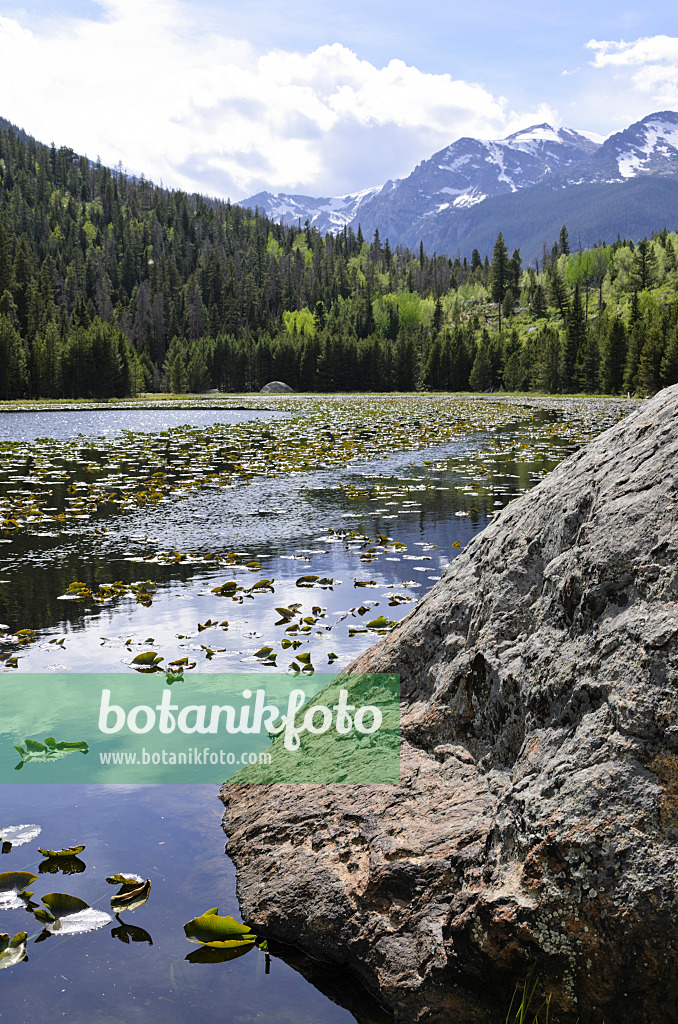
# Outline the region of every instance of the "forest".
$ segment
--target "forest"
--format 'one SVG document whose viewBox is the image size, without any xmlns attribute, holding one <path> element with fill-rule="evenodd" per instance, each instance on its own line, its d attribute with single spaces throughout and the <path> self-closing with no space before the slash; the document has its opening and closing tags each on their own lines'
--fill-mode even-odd
<svg viewBox="0 0 678 1024">
<path fill-rule="evenodd" d="M 651 239 L 602 241 L 587 251 L 572 249 L 566 225 L 531 266 L 498 235 L 492 253 L 438 254 L 392 246 L 376 232 L 370 240 L 349 228 L 325 236 L 307 224 L 289 228 L 229 202 L 163 188 L 60 147 L 45 145 L 0 121 L 0 399 L 49 398 L 103 399 L 150 393 L 252 392 L 277 379 L 300 391 L 521 391 L 649 394 L 678 380 L 678 234 L 661 225 Z"/>
</svg>

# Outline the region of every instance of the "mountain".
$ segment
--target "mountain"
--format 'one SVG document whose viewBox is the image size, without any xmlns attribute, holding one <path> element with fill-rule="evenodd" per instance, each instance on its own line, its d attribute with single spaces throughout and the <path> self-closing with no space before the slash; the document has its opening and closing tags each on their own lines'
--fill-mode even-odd
<svg viewBox="0 0 678 1024">
<path fill-rule="evenodd" d="M 606 139 L 570 129 L 538 124 L 494 142 L 463 137 L 418 165 L 407 178 L 343 198 L 314 200 L 303 196 L 306 215 L 325 216 L 322 230 L 339 231 L 346 222 L 369 238 L 377 228 L 382 239 L 415 248 L 422 240 L 426 249 L 454 255 L 476 249 L 489 253 L 500 229 L 511 247 L 518 247 L 528 260 L 541 253 L 544 242 L 550 247 L 563 223 L 567 223 L 571 237 L 586 245 L 615 238 L 627 223 L 630 237 L 641 237 L 678 220 L 678 112 L 664 111 L 649 116 Z M 261 194 L 241 203 L 251 207 L 256 199 L 269 216 L 289 222 L 299 220 L 301 206 L 291 207 L 292 196 Z"/>
<path fill-rule="evenodd" d="M 257 208 L 272 219 L 290 225 L 304 224 L 306 220 L 322 233 L 330 232 L 335 234 L 358 218 L 360 208 L 381 192 L 387 190 L 390 183 L 386 186 L 370 188 L 344 196 L 315 198 L 304 195 L 279 194 L 275 195 L 269 192 L 260 192 L 239 204 L 244 207 Z"/>
</svg>

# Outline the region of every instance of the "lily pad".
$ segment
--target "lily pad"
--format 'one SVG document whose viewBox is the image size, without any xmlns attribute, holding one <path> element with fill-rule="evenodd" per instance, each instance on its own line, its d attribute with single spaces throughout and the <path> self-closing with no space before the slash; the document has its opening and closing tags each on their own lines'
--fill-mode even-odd
<svg viewBox="0 0 678 1024">
<path fill-rule="evenodd" d="M 86 741 L 57 741 L 52 737 L 46 737 L 44 744 L 30 739 L 25 740 L 26 748 L 15 744 L 15 748 L 19 753 L 22 759 L 15 767 L 16 771 L 22 768 L 28 762 L 47 763 L 62 759 L 72 753 L 79 752 L 87 755 L 90 750 Z"/>
<path fill-rule="evenodd" d="M 133 910 L 137 909 L 147 902 L 150 894 L 151 886 L 150 878 L 140 883 L 136 881 L 123 883 L 118 893 L 110 898 L 111 906 L 115 911 L 126 910 Z"/>
<path fill-rule="evenodd" d="M 20 871 L 18 872 L 6 872 L 0 873 L 0 909 L 18 909 L 25 906 L 25 901 L 33 894 L 26 891 L 27 886 L 39 877 L 31 872 Z"/>
<path fill-rule="evenodd" d="M 254 945 L 256 937 L 247 926 L 237 921 L 232 916 L 219 916 L 217 908 L 212 908 L 183 925 L 187 940 L 195 943 L 217 949 L 235 949 L 246 946 L 250 948 Z"/>
<path fill-rule="evenodd" d="M 163 657 L 158 655 L 156 651 L 147 651 L 139 654 L 133 658 L 131 663 L 135 665 L 148 666 L 154 666 L 164 659 Z"/>
<path fill-rule="evenodd" d="M 48 910 L 40 908 L 34 910 L 34 915 L 51 934 L 64 935 L 79 934 L 95 930 L 104 926 L 111 921 L 110 915 L 102 911 L 96 910 L 84 901 L 69 894 L 63 893 L 50 893 L 41 898 Z"/>
<path fill-rule="evenodd" d="M 74 846 L 57 851 L 38 848 L 38 852 L 44 856 L 42 857 L 55 858 L 63 858 L 75 856 L 80 853 L 85 849 L 85 845 L 83 843 L 82 845 Z"/>
<path fill-rule="evenodd" d="M 138 885 L 143 882 L 143 878 L 139 875 L 131 873 L 118 873 L 107 877 L 106 880 L 109 884 L 128 885 Z"/>
<path fill-rule="evenodd" d="M 26 953 L 27 932 L 19 932 L 12 939 L 8 933 L 0 933 L 0 969 L 7 968 L 12 966 L 24 960 Z"/>
</svg>

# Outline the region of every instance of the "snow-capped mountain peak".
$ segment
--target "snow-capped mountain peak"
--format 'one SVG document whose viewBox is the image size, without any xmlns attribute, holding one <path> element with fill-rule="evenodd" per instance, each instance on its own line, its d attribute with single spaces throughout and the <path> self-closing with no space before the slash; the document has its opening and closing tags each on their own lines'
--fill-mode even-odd
<svg viewBox="0 0 678 1024">
<path fill-rule="evenodd" d="M 535 244 L 531 232 L 540 237 L 543 210 L 552 210 L 556 234 L 565 219 L 578 236 L 596 241 L 605 236 L 600 225 L 606 222 L 600 211 L 619 210 L 616 232 L 638 224 L 638 230 L 651 231 L 678 221 L 678 112 L 664 111 L 652 115 L 605 139 L 592 133 L 543 123 L 532 125 L 496 141 L 462 137 L 419 164 L 406 178 L 338 197 L 314 198 L 307 196 L 261 193 L 241 203 L 251 207 L 257 205 L 275 219 L 291 224 L 308 221 L 322 231 L 340 232 L 347 223 L 369 239 L 375 229 L 392 243 L 417 247 L 421 239 L 430 250 L 454 252 L 464 238 L 473 246 L 487 246 L 502 226 L 509 229 L 513 215 L 517 244 Z M 616 198 L 614 189 L 640 178 L 648 184 Z"/>
<path fill-rule="evenodd" d="M 614 140 L 619 172 L 623 178 L 635 177 L 645 172 L 662 170 L 662 165 L 673 167 L 678 157 L 678 114 L 668 111 L 651 115 L 616 136 L 612 136 L 610 141 Z"/>
</svg>

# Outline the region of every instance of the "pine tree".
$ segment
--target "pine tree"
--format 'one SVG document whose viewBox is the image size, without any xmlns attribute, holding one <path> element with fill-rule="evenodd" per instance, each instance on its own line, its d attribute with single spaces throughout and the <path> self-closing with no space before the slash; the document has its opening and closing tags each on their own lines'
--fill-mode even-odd
<svg viewBox="0 0 678 1024">
<path fill-rule="evenodd" d="M 562 386 L 565 391 L 572 390 L 575 383 L 575 369 L 578 353 L 585 343 L 587 329 L 587 325 L 580 295 L 578 283 L 576 284 L 566 330 L 564 343 L 562 347 Z"/>
<path fill-rule="evenodd" d="M 635 249 L 631 271 L 631 276 L 639 291 L 649 288 L 653 282 L 656 271 L 656 253 L 655 255 L 653 244 L 645 238 L 638 243 Z"/>
<path fill-rule="evenodd" d="M 578 352 L 575 370 L 575 379 L 581 391 L 588 393 L 594 393 L 598 391 L 598 380 L 600 357 L 597 338 L 593 331 L 587 331 L 584 341 Z"/>
<path fill-rule="evenodd" d="M 547 316 L 547 308 L 545 292 L 541 283 L 537 283 L 534 292 L 531 304 L 531 311 L 534 319 L 539 319 Z"/>
<path fill-rule="evenodd" d="M 546 325 L 540 332 L 536 340 L 538 355 L 537 363 L 533 371 L 533 380 L 537 389 L 549 393 L 556 393 L 561 387 L 561 374 L 562 358 L 560 330 Z"/>
<path fill-rule="evenodd" d="M 477 352 L 474 360 L 469 379 L 469 386 L 470 390 L 478 392 L 488 390 L 491 383 L 491 367 L 486 345 L 481 341 L 478 346 Z"/>
<path fill-rule="evenodd" d="M 603 341 L 600 371 L 600 378 L 601 388 L 604 393 L 617 394 L 621 392 L 623 385 L 626 356 L 626 332 L 623 321 L 616 316 L 612 321 Z"/>
<path fill-rule="evenodd" d="M 552 301 L 554 306 L 558 309 L 563 320 L 563 322 L 567 322 L 569 312 L 569 308 L 567 300 L 565 285 L 556 265 L 554 264 L 550 272 L 550 282 L 549 282 Z"/>
<path fill-rule="evenodd" d="M 569 237 L 566 225 L 563 224 L 559 233 L 558 248 L 558 253 L 562 255 L 570 255 Z"/>
<path fill-rule="evenodd" d="M 663 339 L 660 324 L 654 318 L 647 330 L 644 344 L 641 351 L 637 376 L 637 380 L 640 390 L 647 394 L 655 393 L 660 388 L 662 376 L 661 371 L 664 355 Z"/>
<path fill-rule="evenodd" d="M 499 314 L 499 329 L 501 333 L 501 307 L 509 282 L 509 261 L 508 250 L 501 232 L 499 232 L 493 250 L 493 255 L 490 274 L 490 289 L 492 300 L 497 303 Z"/>
<path fill-rule="evenodd" d="M 678 383 L 678 325 L 674 325 L 668 339 L 663 359 L 661 365 L 661 379 L 664 386 L 668 386 L 673 384 Z"/>
</svg>

